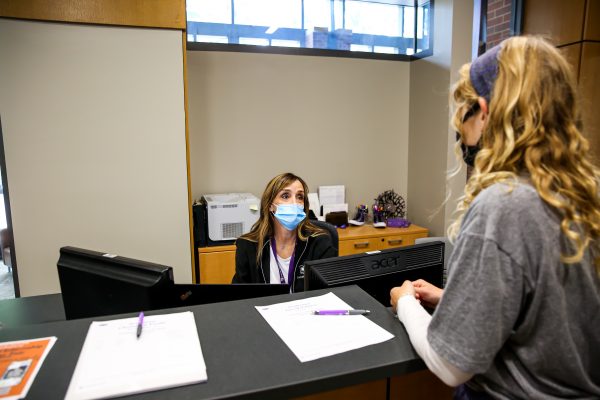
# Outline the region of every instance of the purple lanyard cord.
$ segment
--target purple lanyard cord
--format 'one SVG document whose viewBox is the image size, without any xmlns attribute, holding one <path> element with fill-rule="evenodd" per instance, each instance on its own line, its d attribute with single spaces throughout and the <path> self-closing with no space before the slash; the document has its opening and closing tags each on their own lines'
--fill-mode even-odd
<svg viewBox="0 0 600 400">
<path fill-rule="evenodd" d="M 276 249 L 275 238 L 271 239 L 271 246 L 273 253 L 274 254 L 280 277 L 280 283 L 282 284 L 286 284 L 282 269 L 279 263 L 277 255 Z M 294 264 L 295 248 L 294 251 L 291 256 L 290 261 L 288 275 L 288 285 L 291 285 L 293 275 L 294 271 Z"/>
</svg>

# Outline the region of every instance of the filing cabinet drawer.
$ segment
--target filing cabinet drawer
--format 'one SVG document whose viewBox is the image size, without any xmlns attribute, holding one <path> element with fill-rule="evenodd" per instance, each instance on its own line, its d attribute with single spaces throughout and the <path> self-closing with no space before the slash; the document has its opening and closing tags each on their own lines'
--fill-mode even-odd
<svg viewBox="0 0 600 400">
<path fill-rule="evenodd" d="M 423 237 L 427 237 L 427 234 L 415 234 L 411 235 L 400 235 L 386 236 L 381 238 L 380 245 L 379 249 L 382 250 L 390 248 L 400 247 L 403 246 L 412 245 L 415 243 L 415 239 Z"/>
<path fill-rule="evenodd" d="M 342 255 L 358 254 L 370 251 L 379 250 L 379 238 L 362 238 L 360 239 L 348 240 L 344 240 L 339 242 L 339 254 Z"/>
<path fill-rule="evenodd" d="M 370 251 L 382 250 L 410 245 L 413 245 L 416 238 L 427 237 L 429 233 L 427 229 L 413 224 L 406 228 L 376 228 L 371 225 L 365 225 L 357 227 L 350 227 L 343 229 L 338 229 L 339 243 L 339 256 L 363 253 Z"/>
</svg>

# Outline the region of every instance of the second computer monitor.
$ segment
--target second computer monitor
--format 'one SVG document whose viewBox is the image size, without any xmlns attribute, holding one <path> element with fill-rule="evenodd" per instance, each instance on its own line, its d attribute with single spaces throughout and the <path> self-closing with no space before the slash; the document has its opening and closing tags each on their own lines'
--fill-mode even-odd
<svg viewBox="0 0 600 400">
<path fill-rule="evenodd" d="M 390 291 L 393 287 L 402 285 L 405 280 L 412 280 L 423 279 L 439 287 L 442 287 L 444 262 L 444 242 L 431 242 L 380 251 L 305 262 L 305 290 L 312 290 L 356 284 L 385 306 L 390 306 Z"/>
</svg>

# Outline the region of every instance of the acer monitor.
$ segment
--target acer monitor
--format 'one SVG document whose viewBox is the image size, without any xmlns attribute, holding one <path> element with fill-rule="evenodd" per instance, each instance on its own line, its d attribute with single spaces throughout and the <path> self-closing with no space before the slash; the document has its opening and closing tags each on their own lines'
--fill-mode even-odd
<svg viewBox="0 0 600 400">
<path fill-rule="evenodd" d="M 406 280 L 412 280 L 423 279 L 437 286 L 442 288 L 444 261 L 444 243 L 440 241 L 431 242 L 378 251 L 311 261 L 307 261 L 305 265 L 305 290 L 314 290 L 356 284 L 386 307 L 390 305 L 390 291 L 393 287 L 400 286 Z"/>
</svg>

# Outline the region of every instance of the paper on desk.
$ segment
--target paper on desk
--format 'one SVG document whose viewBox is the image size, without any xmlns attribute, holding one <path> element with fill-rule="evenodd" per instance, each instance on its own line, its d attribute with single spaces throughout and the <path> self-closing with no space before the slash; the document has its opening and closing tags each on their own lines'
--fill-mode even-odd
<svg viewBox="0 0 600 400">
<path fill-rule="evenodd" d="M 138 317 L 108 321 L 92 322 L 89 329 L 65 398 L 67 400 L 76 400 L 106 398 L 207 381 L 207 374 L 193 313 L 189 312 L 150 316 L 146 316 L 143 321 L 143 331 L 138 339 L 136 335 Z"/>
<path fill-rule="evenodd" d="M 362 315 L 342 315 L 334 316 L 312 315 L 313 311 L 321 309 L 353 309 L 333 293 L 329 293 L 325 295 L 266 306 L 256 306 L 258 311 L 301 362 L 305 362 L 386 341 L 395 336 Z"/>
</svg>

